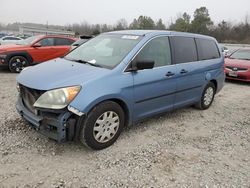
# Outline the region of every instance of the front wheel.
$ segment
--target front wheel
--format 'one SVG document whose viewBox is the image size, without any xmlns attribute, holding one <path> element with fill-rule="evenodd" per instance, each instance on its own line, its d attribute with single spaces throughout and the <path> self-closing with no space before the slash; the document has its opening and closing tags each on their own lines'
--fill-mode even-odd
<svg viewBox="0 0 250 188">
<path fill-rule="evenodd" d="M 16 73 L 20 73 L 23 69 L 25 67 L 29 65 L 29 63 L 27 59 L 25 57 L 21 56 L 16 56 L 12 57 L 9 61 L 9 70 L 12 72 Z"/>
<path fill-rule="evenodd" d="M 111 145 L 116 141 L 124 127 L 124 113 L 122 108 L 116 103 L 112 101 L 106 101 L 102 103 L 93 108 L 91 112 L 87 115 L 87 117 L 79 119 L 79 121 L 81 129 L 79 137 L 80 141 L 85 145 L 93 149 L 98 150 L 103 149 L 110 146 Z"/>
<path fill-rule="evenodd" d="M 204 88 L 201 99 L 196 105 L 196 107 L 203 110 L 208 109 L 211 105 L 214 99 L 215 93 L 215 85 L 211 82 Z"/>
</svg>

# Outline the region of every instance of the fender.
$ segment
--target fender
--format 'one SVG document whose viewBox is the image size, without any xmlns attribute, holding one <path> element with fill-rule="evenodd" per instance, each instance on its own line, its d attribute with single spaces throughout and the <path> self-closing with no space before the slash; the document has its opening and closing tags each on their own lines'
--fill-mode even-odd
<svg viewBox="0 0 250 188">
<path fill-rule="evenodd" d="M 30 54 L 26 51 L 17 51 L 15 52 L 9 52 L 5 55 L 8 55 L 6 57 L 6 61 L 4 62 L 8 63 L 10 59 L 14 56 L 22 56 L 26 58 L 31 65 L 33 63 L 33 59 Z"/>
<path fill-rule="evenodd" d="M 125 101 L 130 101 L 131 100 L 121 97 L 121 95 L 119 94 L 111 94 L 109 95 L 102 96 L 93 100 L 92 101 L 91 103 L 87 103 L 87 105 L 85 106 L 78 106 L 73 103 L 70 104 L 68 108 L 69 109 L 73 107 L 79 114 L 83 115 L 87 115 L 94 107 L 102 102 L 109 100 L 116 101 L 121 101 L 125 106 L 127 111 L 128 119 L 128 125 L 130 125 L 132 124 L 133 104 Z M 124 107 L 122 106 L 121 106 L 122 108 Z"/>
</svg>

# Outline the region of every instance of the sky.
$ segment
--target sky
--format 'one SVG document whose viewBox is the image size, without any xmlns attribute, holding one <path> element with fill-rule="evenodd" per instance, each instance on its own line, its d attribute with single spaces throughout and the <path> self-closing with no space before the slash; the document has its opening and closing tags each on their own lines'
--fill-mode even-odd
<svg viewBox="0 0 250 188">
<path fill-rule="evenodd" d="M 120 18 L 125 18 L 130 24 L 134 18 L 137 18 L 141 15 L 149 16 L 155 20 L 162 18 L 165 24 L 167 24 L 176 19 L 177 15 L 186 12 L 192 16 L 195 9 L 202 6 L 206 6 L 213 21 L 217 23 L 223 20 L 234 22 L 244 21 L 246 15 L 250 15 L 250 0 L 238 0 L 234 1 L 226 0 L 171 0 L 173 1 L 165 0 L 0 0 L 0 23 L 27 22 L 48 24 L 63 25 L 75 23 L 80 23 L 85 21 L 92 24 L 115 24 Z"/>
</svg>

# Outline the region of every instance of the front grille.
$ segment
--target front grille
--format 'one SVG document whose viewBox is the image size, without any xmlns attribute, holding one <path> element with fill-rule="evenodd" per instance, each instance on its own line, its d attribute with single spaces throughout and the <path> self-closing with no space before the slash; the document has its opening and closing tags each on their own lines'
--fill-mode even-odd
<svg viewBox="0 0 250 188">
<path fill-rule="evenodd" d="M 248 69 L 247 68 L 237 67 L 230 66 L 226 66 L 227 69 L 234 71 L 247 71 Z"/>
<path fill-rule="evenodd" d="M 37 114 L 37 110 L 33 106 L 36 101 L 44 92 L 44 91 L 37 90 L 26 87 L 22 85 L 20 85 L 20 93 L 24 106 L 31 112 L 35 114 Z"/>
</svg>

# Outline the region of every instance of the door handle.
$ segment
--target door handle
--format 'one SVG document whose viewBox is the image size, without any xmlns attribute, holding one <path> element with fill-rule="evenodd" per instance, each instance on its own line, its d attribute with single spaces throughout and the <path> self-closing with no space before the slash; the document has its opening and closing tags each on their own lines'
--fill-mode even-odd
<svg viewBox="0 0 250 188">
<path fill-rule="evenodd" d="M 189 72 L 188 71 L 184 69 L 183 68 L 180 72 L 181 74 L 185 74 Z"/>
<path fill-rule="evenodd" d="M 167 77 L 171 77 L 175 75 L 175 73 L 168 71 L 170 72 L 167 72 L 165 76 Z"/>
</svg>

